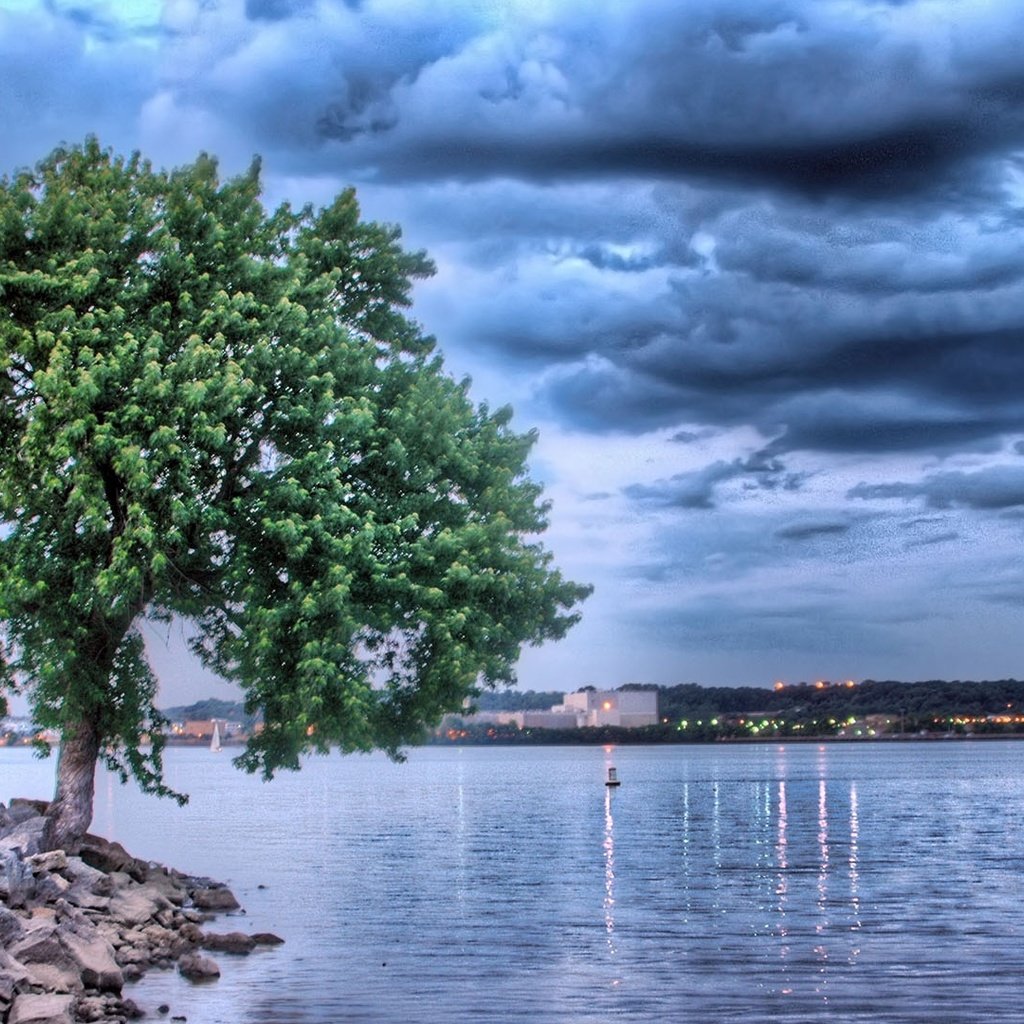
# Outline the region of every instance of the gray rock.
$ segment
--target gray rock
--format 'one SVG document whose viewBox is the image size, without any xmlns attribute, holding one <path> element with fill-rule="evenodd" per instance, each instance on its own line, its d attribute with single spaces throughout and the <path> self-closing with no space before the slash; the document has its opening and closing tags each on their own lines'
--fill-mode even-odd
<svg viewBox="0 0 1024 1024">
<path fill-rule="evenodd" d="M 73 992 L 83 989 L 79 968 L 62 943 L 59 930 L 52 921 L 38 921 L 32 920 L 23 937 L 9 947 L 9 954 L 24 967 L 31 983 L 48 990 L 62 992 Z"/>
<path fill-rule="evenodd" d="M 46 873 L 37 878 L 33 897 L 36 901 L 44 903 L 55 903 L 59 900 L 64 898 L 70 887 L 70 883 L 60 875 Z"/>
<path fill-rule="evenodd" d="M 75 882 L 64 894 L 64 898 L 70 904 L 84 910 L 105 911 L 109 910 L 111 899 L 107 896 L 96 895 L 80 883 Z"/>
<path fill-rule="evenodd" d="M 112 947 L 98 935 L 88 938 L 68 930 L 62 930 L 59 935 L 60 942 L 78 968 L 80 978 L 85 987 L 106 991 L 120 992 L 124 983 L 122 971 L 115 961 Z"/>
<path fill-rule="evenodd" d="M 193 981 L 212 980 L 220 976 L 220 970 L 217 964 L 211 959 L 203 957 L 197 953 L 188 953 L 180 958 L 178 966 L 179 973 L 188 979 Z"/>
<path fill-rule="evenodd" d="M 239 909 L 240 905 L 231 890 L 224 886 L 216 886 L 218 887 L 194 889 L 192 896 L 194 906 L 200 910 L 217 911 L 227 911 Z"/>
<path fill-rule="evenodd" d="M 42 846 L 42 838 L 48 823 L 46 818 L 37 815 L 33 815 L 25 819 L 20 820 L 6 830 L 2 840 L 3 845 L 12 848 L 19 848 L 23 856 L 29 856 L 40 853 Z"/>
<path fill-rule="evenodd" d="M 253 951 L 256 945 L 255 939 L 244 933 L 238 931 L 229 933 L 208 933 L 204 936 L 202 944 L 204 948 L 215 951 L 221 951 L 236 954 L 247 954 Z"/>
<path fill-rule="evenodd" d="M 72 995 L 37 994 L 19 994 L 14 1001 L 8 1020 L 8 1024 L 72 1024 L 72 1010 L 74 999 Z"/>
<path fill-rule="evenodd" d="M 35 892 L 35 878 L 23 859 L 21 847 L 15 842 L 11 842 L 11 836 L 5 836 L 0 842 L 0 901 L 11 907 L 22 907 Z"/>
<path fill-rule="evenodd" d="M 101 887 L 109 887 L 106 874 L 98 869 L 87 864 L 78 856 L 68 856 L 62 872 L 63 876 L 74 884 L 82 886 L 92 892 L 109 896 L 111 891 L 100 892 Z"/>
<path fill-rule="evenodd" d="M 0 973 L 0 1020 L 2 1018 L 13 1002 L 15 994 L 15 984 L 13 978 L 4 974 Z"/>
<path fill-rule="evenodd" d="M 147 923 L 152 920 L 159 911 L 171 908 L 171 904 L 157 887 L 147 884 L 120 890 L 111 899 L 109 911 L 112 918 L 131 925 L 137 925 Z"/>
<path fill-rule="evenodd" d="M 0 905 L 0 948 L 10 945 L 24 935 L 24 927 L 19 916 L 4 906 Z"/>
<path fill-rule="evenodd" d="M 48 801 L 28 798 L 14 798 L 9 802 L 8 813 L 11 818 L 18 822 L 45 815 L 47 809 L 49 805 Z"/>
<path fill-rule="evenodd" d="M 39 875 L 46 872 L 63 871 L 68 867 L 68 859 L 66 853 L 62 850 L 52 850 L 27 857 L 26 859 L 34 874 Z"/>
<path fill-rule="evenodd" d="M 85 863 L 105 873 L 120 871 L 128 875 L 137 882 L 144 882 L 149 870 L 147 863 L 131 856 L 122 845 L 88 833 L 81 841 L 76 852 Z"/>
<path fill-rule="evenodd" d="M 76 994 L 81 992 L 84 988 L 77 968 L 67 962 L 58 963 L 34 963 L 25 966 L 28 982 L 31 986 L 51 992 Z"/>
<path fill-rule="evenodd" d="M 55 921 L 42 919 L 31 919 L 22 938 L 9 946 L 9 951 L 12 956 L 26 966 L 34 964 L 48 964 L 64 962 L 71 964 L 66 952 L 61 945 L 59 931 Z"/>
</svg>

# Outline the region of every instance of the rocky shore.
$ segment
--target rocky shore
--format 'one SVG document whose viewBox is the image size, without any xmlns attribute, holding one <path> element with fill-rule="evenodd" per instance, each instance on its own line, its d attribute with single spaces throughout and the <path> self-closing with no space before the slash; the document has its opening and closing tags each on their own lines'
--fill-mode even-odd
<svg viewBox="0 0 1024 1024">
<path fill-rule="evenodd" d="M 199 982 L 219 977 L 220 969 L 208 951 L 247 954 L 260 945 L 274 945 L 282 941 L 274 935 L 208 931 L 205 926 L 218 914 L 241 909 L 230 889 L 208 878 L 190 876 L 131 856 L 121 845 L 89 834 L 72 850 L 40 851 L 46 802 L 15 799 L 7 807 L 0 803 L 0 1024 L 76 1024 L 80 1022 L 124 1022 L 150 1015 L 122 994 L 125 982 L 139 979 L 148 968 L 174 968 L 191 981 Z M 173 1012 L 164 1004 L 154 1012 L 162 1017 Z"/>
</svg>

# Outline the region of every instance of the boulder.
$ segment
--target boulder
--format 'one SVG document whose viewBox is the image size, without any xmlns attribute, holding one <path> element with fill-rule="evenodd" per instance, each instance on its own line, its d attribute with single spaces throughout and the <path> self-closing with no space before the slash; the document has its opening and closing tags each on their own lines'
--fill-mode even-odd
<svg viewBox="0 0 1024 1024">
<path fill-rule="evenodd" d="M 70 883 L 58 874 L 45 873 L 37 878 L 33 898 L 44 903 L 55 903 L 59 900 L 63 899 L 70 888 Z"/>
<path fill-rule="evenodd" d="M 256 945 L 271 946 L 279 945 L 284 943 L 284 939 L 272 933 L 261 932 L 252 934 L 253 941 Z"/>
<path fill-rule="evenodd" d="M 74 997 L 69 995 L 43 994 L 19 994 L 15 999 L 8 1020 L 8 1024 L 72 1024 L 72 1013 Z"/>
<path fill-rule="evenodd" d="M 13 1002 L 15 995 L 15 982 L 10 976 L 0 973 L 0 1019 L 4 1019 L 6 1013 Z"/>
<path fill-rule="evenodd" d="M 239 909 L 240 905 L 231 890 L 224 886 L 216 886 L 208 888 L 198 888 L 193 890 L 192 897 L 194 906 L 200 910 L 215 911 L 227 911 Z"/>
<path fill-rule="evenodd" d="M 21 907 L 31 898 L 35 890 L 35 879 L 30 868 L 25 864 L 19 844 L 11 842 L 10 836 L 5 836 L 0 842 L 0 901 L 11 907 Z"/>
<path fill-rule="evenodd" d="M 49 801 L 29 798 L 12 798 L 7 811 L 10 817 L 16 821 L 24 821 L 33 817 L 39 817 L 45 815 L 49 805 Z"/>
<path fill-rule="evenodd" d="M 204 937 L 202 943 L 203 947 L 210 950 L 238 954 L 249 954 L 256 946 L 256 942 L 252 937 L 244 933 L 236 931 L 229 933 L 207 933 Z"/>
<path fill-rule="evenodd" d="M 78 969 L 81 980 L 85 987 L 104 991 L 120 992 L 125 982 L 120 968 L 115 961 L 113 948 L 97 934 L 90 938 L 68 930 L 62 930 L 59 935 L 61 943 Z"/>
<path fill-rule="evenodd" d="M 65 865 L 61 872 L 72 884 L 77 885 L 100 895 L 109 896 L 112 890 L 110 886 L 105 873 L 94 867 L 85 863 L 79 856 L 67 856 Z"/>
<path fill-rule="evenodd" d="M 147 885 L 161 892 L 170 903 L 177 907 L 181 906 L 187 897 L 187 890 L 183 882 L 161 867 L 150 865 L 146 880 Z"/>
<path fill-rule="evenodd" d="M 211 959 L 203 957 L 197 953 L 188 953 L 181 957 L 178 964 L 179 973 L 186 978 L 193 981 L 212 980 L 220 976 L 220 970 L 217 964 Z"/>
<path fill-rule="evenodd" d="M 37 815 L 33 815 L 25 819 L 17 820 L 15 824 L 5 830 L 2 841 L 3 845 L 12 848 L 18 848 L 23 856 L 29 856 L 40 853 L 43 846 L 43 836 L 48 824 L 47 819 Z"/>
<path fill-rule="evenodd" d="M 24 935 L 24 927 L 19 916 L 4 906 L 0 904 L 0 949 L 9 945 Z"/>
<path fill-rule="evenodd" d="M 115 893 L 110 902 L 109 913 L 112 918 L 130 925 L 139 925 L 150 922 L 160 910 L 171 908 L 171 904 L 157 887 L 147 884 L 123 889 Z"/>
<path fill-rule="evenodd" d="M 146 863 L 131 856 L 120 843 L 110 841 L 88 833 L 81 841 L 76 852 L 85 863 L 107 874 L 117 871 L 123 872 L 139 883 L 145 881 L 149 869 Z"/>
<path fill-rule="evenodd" d="M 47 872 L 64 871 L 68 866 L 68 859 L 66 853 L 62 850 L 53 850 L 48 852 L 38 853 L 30 856 L 26 859 L 34 874 L 39 875 Z"/>
<path fill-rule="evenodd" d="M 60 933 L 55 923 L 41 920 L 31 922 L 23 937 L 9 947 L 9 954 L 24 967 L 32 984 L 56 992 L 74 992 L 83 988 L 78 966 L 62 943 Z"/>
</svg>

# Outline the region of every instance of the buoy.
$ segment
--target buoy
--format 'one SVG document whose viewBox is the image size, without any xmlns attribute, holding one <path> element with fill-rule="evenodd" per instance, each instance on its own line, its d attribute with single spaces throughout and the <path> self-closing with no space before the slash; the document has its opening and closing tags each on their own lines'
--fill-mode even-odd
<svg viewBox="0 0 1024 1024">
<path fill-rule="evenodd" d="M 609 787 L 618 787 L 621 783 L 617 776 L 617 772 L 615 767 L 608 767 L 608 776 L 605 784 Z"/>
</svg>

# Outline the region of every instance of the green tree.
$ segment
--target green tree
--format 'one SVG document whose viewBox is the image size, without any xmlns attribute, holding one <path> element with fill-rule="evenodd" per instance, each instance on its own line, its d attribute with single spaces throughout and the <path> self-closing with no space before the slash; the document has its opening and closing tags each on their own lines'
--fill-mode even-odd
<svg viewBox="0 0 1024 1024">
<path fill-rule="evenodd" d="M 196 627 L 195 649 L 205 664 L 242 687 L 248 712 L 262 714 L 265 725 L 236 762 L 268 777 L 309 751 L 384 749 L 393 755 L 480 686 L 511 681 L 520 646 L 563 637 L 589 589 L 563 579 L 535 537 L 545 529 L 547 508 L 525 465 L 535 436 L 510 430 L 510 411 L 475 407 L 433 353 L 433 343 L 405 314 L 412 280 L 433 272 L 425 255 L 401 250 L 398 229 L 362 221 L 351 189 L 321 210 L 261 207 L 259 162 L 244 175 L 222 183 L 210 156 L 172 172 L 156 171 L 137 154 L 123 159 L 92 140 L 56 151 L 36 167 L 0 182 L 0 688 L 26 693 L 38 722 L 62 733 L 56 790 L 50 809 L 52 846 L 72 843 L 90 824 L 97 758 L 150 792 L 163 793 L 157 683 L 146 660 L 139 628 L 144 618 L 182 617 Z"/>
</svg>

